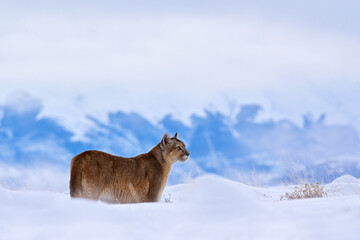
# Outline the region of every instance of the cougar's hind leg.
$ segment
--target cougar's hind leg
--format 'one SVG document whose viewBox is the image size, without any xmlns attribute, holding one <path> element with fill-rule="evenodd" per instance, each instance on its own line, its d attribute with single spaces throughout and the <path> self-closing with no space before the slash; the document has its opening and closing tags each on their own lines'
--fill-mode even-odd
<svg viewBox="0 0 360 240">
<path fill-rule="evenodd" d="M 82 170 L 81 172 L 82 159 L 77 156 L 76 156 L 72 159 L 71 163 L 70 174 L 70 180 L 69 184 L 70 190 L 70 196 L 74 198 L 79 198 L 83 197 L 82 190 Z"/>
</svg>

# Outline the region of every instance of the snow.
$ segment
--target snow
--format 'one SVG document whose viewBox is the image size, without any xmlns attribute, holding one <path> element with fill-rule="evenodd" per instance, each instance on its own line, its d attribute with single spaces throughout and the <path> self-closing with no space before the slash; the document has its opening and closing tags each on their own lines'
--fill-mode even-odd
<svg viewBox="0 0 360 240">
<path fill-rule="evenodd" d="M 325 186 L 325 191 L 333 196 L 350 195 L 360 195 L 360 180 L 350 175 L 344 175 L 334 180 L 332 183 Z"/>
<path fill-rule="evenodd" d="M 279 201 L 279 197 L 293 188 L 281 186 L 263 188 L 249 186 L 212 175 L 205 175 L 185 184 L 170 186 L 164 190 L 162 202 L 156 203 L 111 205 L 100 202 L 70 198 L 68 193 L 20 190 L 14 191 L 0 187 L 0 240 L 33 239 L 39 240 L 60 239 L 238 239 L 359 239 L 360 233 L 360 192 L 351 191 L 353 184 L 359 184 L 359 180 L 350 176 L 342 177 L 325 186 L 325 189 L 341 192 L 328 194 L 327 198 L 320 198 Z M 164 202 L 166 197 L 171 203 Z"/>
</svg>

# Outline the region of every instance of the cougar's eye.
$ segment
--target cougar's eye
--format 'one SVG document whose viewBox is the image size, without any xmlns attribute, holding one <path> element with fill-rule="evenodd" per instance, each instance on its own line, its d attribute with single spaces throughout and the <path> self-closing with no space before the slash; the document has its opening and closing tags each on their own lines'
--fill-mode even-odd
<svg viewBox="0 0 360 240">
<path fill-rule="evenodd" d="M 180 151 L 182 151 L 182 148 L 178 146 L 177 149 Z"/>
</svg>

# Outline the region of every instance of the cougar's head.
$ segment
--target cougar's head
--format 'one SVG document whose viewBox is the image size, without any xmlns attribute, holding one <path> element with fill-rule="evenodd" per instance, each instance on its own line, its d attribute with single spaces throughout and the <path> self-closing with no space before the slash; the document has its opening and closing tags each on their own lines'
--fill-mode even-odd
<svg viewBox="0 0 360 240">
<path fill-rule="evenodd" d="M 172 138 L 166 133 L 163 137 L 162 142 L 161 140 L 160 146 L 164 160 L 168 162 L 174 162 L 179 161 L 183 162 L 187 160 L 190 154 L 187 150 L 184 143 L 182 141 L 178 140 L 178 133 L 175 134 Z"/>
</svg>

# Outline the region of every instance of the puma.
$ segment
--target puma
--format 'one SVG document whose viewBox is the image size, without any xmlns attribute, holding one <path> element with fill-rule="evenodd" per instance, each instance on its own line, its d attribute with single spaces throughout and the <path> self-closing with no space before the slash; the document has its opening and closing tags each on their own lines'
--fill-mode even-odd
<svg viewBox="0 0 360 240">
<path fill-rule="evenodd" d="M 70 177 L 70 194 L 72 198 L 84 198 L 103 201 L 109 203 L 128 203 L 151 202 L 159 201 L 163 190 L 166 184 L 172 165 L 177 161 L 183 162 L 187 160 L 190 154 L 186 149 L 184 143 L 178 139 L 177 132 L 172 138 L 166 133 L 163 137 L 160 143 L 155 146 L 150 152 L 130 158 L 126 158 L 109 154 L 101 151 L 86 151 L 74 157 L 71 162 Z"/>
</svg>

